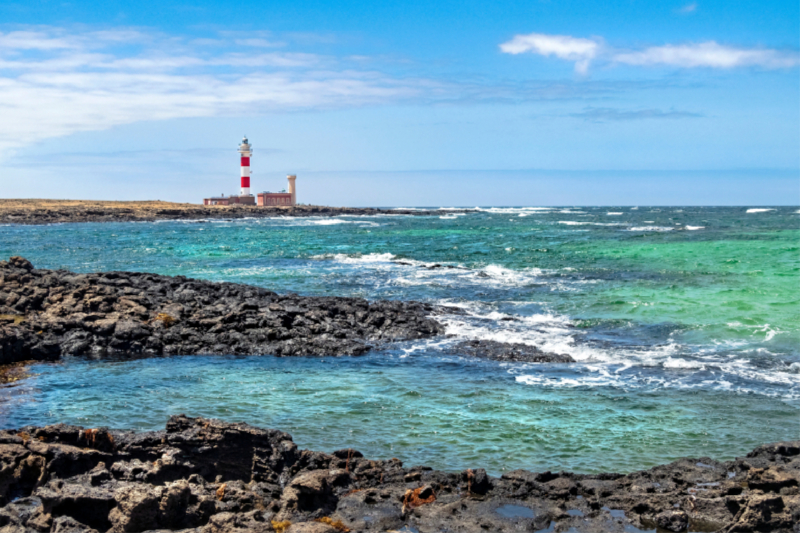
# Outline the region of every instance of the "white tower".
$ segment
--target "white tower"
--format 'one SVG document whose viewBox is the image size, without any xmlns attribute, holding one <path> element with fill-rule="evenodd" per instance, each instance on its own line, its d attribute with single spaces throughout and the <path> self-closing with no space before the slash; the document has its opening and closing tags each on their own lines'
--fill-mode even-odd
<svg viewBox="0 0 800 533">
<path fill-rule="evenodd" d="M 291 195 L 291 206 L 296 206 L 296 189 L 295 185 L 296 175 L 287 175 L 288 185 L 288 190 Z"/>
</svg>

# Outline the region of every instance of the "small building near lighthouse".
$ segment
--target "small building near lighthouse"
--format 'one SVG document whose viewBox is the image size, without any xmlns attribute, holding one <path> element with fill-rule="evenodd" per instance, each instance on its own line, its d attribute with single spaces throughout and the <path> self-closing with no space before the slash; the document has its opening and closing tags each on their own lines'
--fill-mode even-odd
<svg viewBox="0 0 800 533">
<path fill-rule="evenodd" d="M 295 185 L 296 175 L 287 175 L 288 185 L 288 192 L 284 191 L 278 192 L 271 192 L 267 191 L 257 194 L 257 206 L 296 206 L 296 190 Z"/>
<path fill-rule="evenodd" d="M 252 146 L 245 135 L 239 146 L 241 175 L 239 195 L 213 197 L 204 199 L 204 205 L 235 205 L 282 206 L 296 206 L 296 189 L 295 185 L 296 175 L 287 175 L 288 191 L 274 192 L 265 191 L 254 196 L 250 193 L 250 159 L 252 155 Z"/>
</svg>

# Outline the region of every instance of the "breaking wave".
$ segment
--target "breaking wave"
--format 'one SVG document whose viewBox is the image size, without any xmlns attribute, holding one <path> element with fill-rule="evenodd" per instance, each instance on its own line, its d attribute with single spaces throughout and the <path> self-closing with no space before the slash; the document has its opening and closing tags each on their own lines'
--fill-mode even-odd
<svg viewBox="0 0 800 533">
<path fill-rule="evenodd" d="M 649 231 L 662 232 L 671 231 L 676 229 L 672 227 L 660 226 L 640 226 L 638 227 L 634 227 L 628 228 L 628 231 Z"/>
<path fill-rule="evenodd" d="M 544 387 L 589 387 L 608 386 L 625 389 L 641 388 L 720 389 L 743 393 L 753 393 L 793 400 L 800 399 L 800 384 L 799 363 L 776 368 L 759 366 L 746 358 L 733 358 L 725 354 L 733 347 L 722 345 L 716 351 L 674 342 L 648 346 L 629 346 L 598 343 L 587 338 L 584 332 L 575 329 L 570 317 L 547 312 L 526 316 L 507 314 L 492 310 L 487 305 L 474 302 L 441 302 L 447 305 L 458 307 L 465 312 L 436 317 L 446 326 L 446 334 L 456 342 L 462 340 L 483 340 L 530 345 L 547 352 L 570 355 L 577 363 L 555 365 L 562 370 L 553 371 L 553 366 L 533 363 L 508 363 L 508 371 L 519 383 Z"/>
</svg>

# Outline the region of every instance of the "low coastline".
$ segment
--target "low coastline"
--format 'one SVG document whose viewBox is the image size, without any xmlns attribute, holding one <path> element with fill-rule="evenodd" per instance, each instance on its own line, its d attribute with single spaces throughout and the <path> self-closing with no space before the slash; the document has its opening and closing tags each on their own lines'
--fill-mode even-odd
<svg viewBox="0 0 800 533">
<path fill-rule="evenodd" d="M 138 433 L 60 425 L 0 430 L 0 456 L 6 473 L 0 486 L 0 523 L 11 531 L 40 531 L 84 533 L 109 532 L 180 531 L 184 533 L 273 532 L 288 533 L 478 531 L 573 531 L 583 533 L 662 531 L 702 531 L 795 533 L 800 515 L 800 441 L 764 445 L 733 461 L 718 462 L 710 458 L 692 458 L 625 475 L 612 473 L 591 475 L 513 470 L 496 479 L 479 468 L 456 473 L 437 471 L 424 466 L 405 467 L 399 459 L 371 460 L 352 448 L 328 453 L 299 449 L 286 432 L 181 415 L 169 418 L 165 431 Z"/>
<path fill-rule="evenodd" d="M 160 201 L 110 201 L 23 199 L 16 200 L 2 199 L 0 203 L 0 223 L 34 225 L 43 224 L 94 222 L 148 222 L 163 220 L 241 219 L 246 218 L 364 216 L 390 215 L 439 216 L 442 212 L 433 210 L 336 207 L 303 205 L 291 207 L 263 207 L 234 205 L 230 206 L 206 206 L 199 204 L 164 202 Z"/>
</svg>

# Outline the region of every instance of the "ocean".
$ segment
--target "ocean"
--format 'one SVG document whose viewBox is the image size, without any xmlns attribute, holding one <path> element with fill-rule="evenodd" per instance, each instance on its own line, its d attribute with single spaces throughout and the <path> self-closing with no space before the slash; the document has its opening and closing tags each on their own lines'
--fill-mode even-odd
<svg viewBox="0 0 800 533">
<path fill-rule="evenodd" d="M 288 431 L 300 446 L 323 451 L 352 447 L 373 458 L 391 458 L 453 471 L 482 466 L 495 475 L 510 469 L 630 472 L 686 456 L 730 459 L 766 442 L 800 438 L 800 210 L 796 207 L 643 207 L 477 208 L 463 214 L 443 207 L 437 216 L 402 216 L 176 221 L 0 227 L 0 258 L 21 254 L 40 268 L 62 268 L 81 272 L 127 270 L 254 284 L 280 292 L 424 301 L 457 307 L 460 311 L 440 317 L 448 329 L 444 337 L 389 346 L 362 357 L 292 358 L 221 356 L 94 360 L 74 358 L 30 365 L 31 377 L 0 389 L 0 428 L 64 423 L 138 430 L 162 429 L 169 414 L 209 416 Z M 532 344 L 546 351 L 569 354 L 578 362 L 569 364 L 504 363 L 458 356 L 450 347 L 468 338 Z"/>
</svg>

